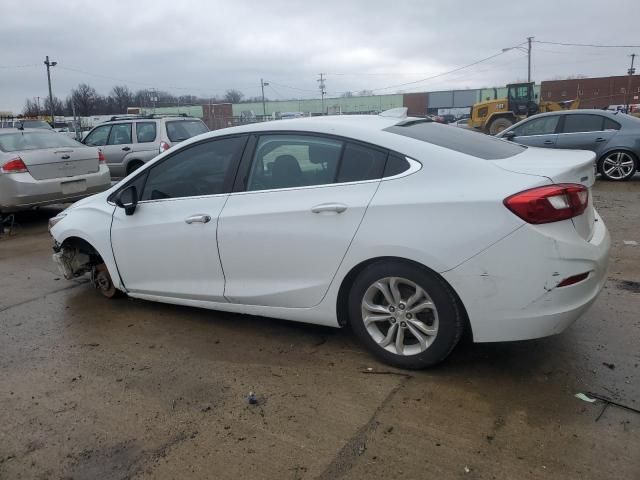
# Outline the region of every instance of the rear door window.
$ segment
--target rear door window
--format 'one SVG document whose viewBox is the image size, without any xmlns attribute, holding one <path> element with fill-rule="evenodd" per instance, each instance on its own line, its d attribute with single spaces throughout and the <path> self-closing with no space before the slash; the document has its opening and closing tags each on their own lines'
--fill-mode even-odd
<svg viewBox="0 0 640 480">
<path fill-rule="evenodd" d="M 334 183 L 343 145 L 341 141 L 317 136 L 290 134 L 284 135 L 264 135 L 260 137 L 255 151 L 247 186 L 247 190 L 252 191 L 329 184 Z"/>
<path fill-rule="evenodd" d="M 563 133 L 573 133 L 586 132 L 601 131 L 603 128 L 603 117 L 599 115 L 585 114 L 571 114 L 565 116 L 564 121 Z"/>
<path fill-rule="evenodd" d="M 136 137 L 138 143 L 145 143 L 154 142 L 156 138 L 156 122 L 137 122 L 136 125 Z"/>
<path fill-rule="evenodd" d="M 108 139 L 108 145 L 117 145 L 128 144 L 132 143 L 132 126 L 131 122 L 126 124 L 117 124 L 113 125 Z"/>
<path fill-rule="evenodd" d="M 604 120 L 604 130 L 620 130 L 621 126 L 619 123 L 611 119 L 605 117 Z"/>
</svg>

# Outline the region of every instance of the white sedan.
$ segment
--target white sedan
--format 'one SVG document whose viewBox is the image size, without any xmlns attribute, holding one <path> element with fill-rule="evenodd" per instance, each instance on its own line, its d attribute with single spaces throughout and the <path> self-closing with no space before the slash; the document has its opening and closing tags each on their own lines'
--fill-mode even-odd
<svg viewBox="0 0 640 480">
<path fill-rule="evenodd" d="M 421 368 L 436 364 L 449 355 L 466 328 L 477 343 L 530 339 L 561 333 L 593 303 L 604 284 L 610 245 L 609 233 L 594 208 L 590 189 L 594 181 L 593 153 L 532 148 L 393 112 L 374 116 L 339 116 L 285 120 L 224 129 L 200 135 L 162 154 L 105 192 L 78 202 L 50 221 L 56 261 L 67 279 L 90 272 L 95 285 L 107 298 L 123 292 L 134 298 L 300 321 L 337 327 L 350 326 L 363 344 L 383 361 L 403 368 Z"/>
</svg>

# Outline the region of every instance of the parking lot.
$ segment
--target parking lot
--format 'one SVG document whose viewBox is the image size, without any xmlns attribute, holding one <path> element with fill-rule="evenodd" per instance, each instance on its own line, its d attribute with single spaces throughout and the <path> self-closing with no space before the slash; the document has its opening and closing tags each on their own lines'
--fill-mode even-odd
<svg viewBox="0 0 640 480">
<path fill-rule="evenodd" d="M 86 281 L 67 281 L 59 276 L 52 262 L 47 220 L 60 210 L 52 207 L 19 215 L 13 234 L 0 242 L 0 478 L 276 478 L 280 479 L 393 478 L 637 478 L 640 467 L 640 416 L 631 410 L 597 401 L 591 404 L 575 397 L 575 393 L 596 394 L 635 409 L 640 409 L 640 246 L 625 241 L 640 241 L 640 176 L 626 183 L 597 182 L 594 202 L 610 230 L 613 244 L 607 285 L 592 309 L 562 335 L 542 340 L 502 344 L 474 344 L 463 340 L 446 363 L 429 371 L 398 371 L 375 361 L 347 331 L 128 299 L 104 300 Z M 257 404 L 247 402 L 248 392 L 255 392 Z"/>
</svg>

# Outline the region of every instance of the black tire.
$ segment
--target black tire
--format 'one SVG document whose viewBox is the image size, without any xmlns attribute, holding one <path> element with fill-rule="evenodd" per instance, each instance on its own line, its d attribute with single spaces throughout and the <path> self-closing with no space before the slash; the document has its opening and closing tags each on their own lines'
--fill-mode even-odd
<svg viewBox="0 0 640 480">
<path fill-rule="evenodd" d="M 388 364 L 405 369 L 423 369 L 437 364 L 445 359 L 451 352 L 459 341 L 464 329 L 464 320 L 459 304 L 452 290 L 440 277 L 424 268 L 400 261 L 382 260 L 366 267 L 356 278 L 351 287 L 348 298 L 349 323 L 354 333 L 370 352 L 382 361 Z M 437 334 L 425 350 L 415 354 L 402 355 L 384 348 L 373 338 L 365 326 L 362 311 L 362 304 L 366 291 L 376 282 L 389 277 L 397 277 L 409 280 L 423 289 L 431 299 L 437 310 L 438 322 Z"/>
<path fill-rule="evenodd" d="M 603 179 L 610 181 L 617 181 L 617 182 L 630 180 L 635 174 L 638 168 L 638 158 L 630 152 L 619 150 L 610 152 L 609 152 L 602 156 L 598 162 L 598 171 L 601 175 Z M 624 172 L 618 171 L 608 173 L 609 169 L 605 168 L 604 162 L 610 158 L 615 162 L 615 156 L 619 154 L 625 157 L 622 161 L 631 162 L 630 169 Z"/>
<path fill-rule="evenodd" d="M 127 167 L 127 175 L 131 174 L 133 172 L 139 168 L 144 165 L 144 162 L 137 160 L 133 160 L 135 161 L 130 162 L 128 166 Z"/>
<path fill-rule="evenodd" d="M 495 135 L 509 127 L 515 123 L 512 120 L 506 117 L 499 117 L 492 121 L 489 127 L 489 135 Z"/>
</svg>

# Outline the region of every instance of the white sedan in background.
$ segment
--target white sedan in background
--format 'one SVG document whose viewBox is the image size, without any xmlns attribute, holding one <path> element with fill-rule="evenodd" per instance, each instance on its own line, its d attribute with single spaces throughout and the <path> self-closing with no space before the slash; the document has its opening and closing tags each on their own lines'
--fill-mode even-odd
<svg viewBox="0 0 640 480">
<path fill-rule="evenodd" d="M 377 116 L 338 116 L 270 122 L 225 129 L 200 135 L 162 154 L 105 192 L 79 202 L 51 220 L 56 262 L 68 279 L 91 271 L 94 284 L 108 298 L 121 291 L 134 298 L 286 319 L 337 327 L 349 325 L 365 346 L 383 361 L 403 368 L 421 368 L 436 364 L 449 355 L 466 328 L 477 342 L 511 341 L 542 337 L 562 332 L 590 306 L 604 285 L 610 242 L 608 231 L 593 207 L 590 189 L 594 181 L 593 152 L 532 149 L 462 129 L 388 112 Z"/>
</svg>

